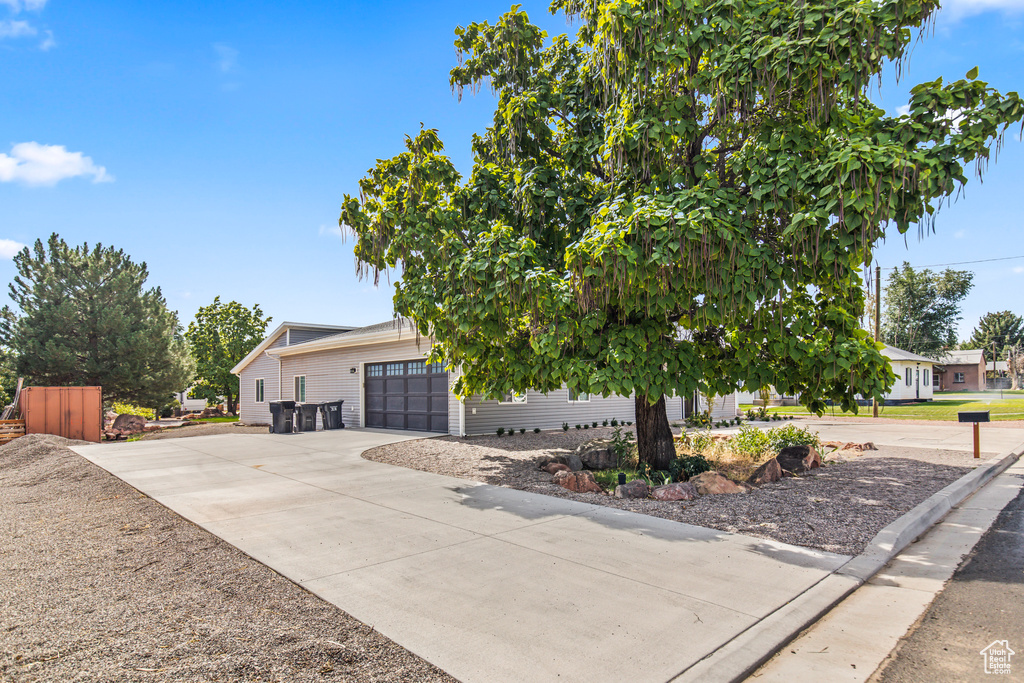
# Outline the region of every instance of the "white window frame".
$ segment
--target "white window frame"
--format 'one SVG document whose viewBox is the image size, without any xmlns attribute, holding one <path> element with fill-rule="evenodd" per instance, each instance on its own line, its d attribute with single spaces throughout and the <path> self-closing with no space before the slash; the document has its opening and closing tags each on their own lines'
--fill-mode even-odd
<svg viewBox="0 0 1024 683">
<path fill-rule="evenodd" d="M 505 394 L 504 398 L 499 400 L 499 405 L 522 405 L 527 404 L 528 398 L 526 393 L 521 394 L 514 392 L 510 392 Z"/>
<path fill-rule="evenodd" d="M 582 392 L 576 393 L 574 398 L 574 391 L 568 388 L 567 393 L 568 403 L 572 404 L 577 403 L 589 403 L 591 399 L 590 398 L 590 392 Z M 587 397 L 585 398 L 578 398 L 582 395 Z"/>
<path fill-rule="evenodd" d="M 965 373 L 961 372 L 954 372 L 954 378 L 953 383 L 965 383 Z"/>
<path fill-rule="evenodd" d="M 905 369 L 905 381 L 907 387 L 913 386 L 913 370 L 909 367 Z"/>
<path fill-rule="evenodd" d="M 305 402 L 307 393 L 307 375 L 295 375 L 293 378 L 293 396 L 295 401 L 300 402 Z M 301 398 L 300 395 L 300 386 L 301 388 Z"/>
<path fill-rule="evenodd" d="M 922 383 L 921 381 L 922 386 L 930 386 L 929 376 L 929 372 L 927 368 L 923 368 L 921 372 L 922 372 Z"/>
<path fill-rule="evenodd" d="M 265 391 L 265 378 L 255 378 L 255 403 L 261 404 L 266 402 Z"/>
</svg>

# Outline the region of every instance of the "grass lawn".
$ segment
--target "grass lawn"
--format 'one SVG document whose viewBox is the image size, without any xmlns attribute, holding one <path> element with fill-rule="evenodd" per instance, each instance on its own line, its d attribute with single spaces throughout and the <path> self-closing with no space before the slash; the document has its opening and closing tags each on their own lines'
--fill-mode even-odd
<svg viewBox="0 0 1024 683">
<path fill-rule="evenodd" d="M 214 417 L 194 420 L 197 422 L 204 423 L 231 423 L 238 422 L 240 418 L 233 416 L 228 416 L 224 417 Z"/>
<path fill-rule="evenodd" d="M 933 420 L 958 421 L 957 413 L 961 411 L 990 411 L 992 421 L 1024 420 L 1024 398 L 1008 398 L 1000 401 L 997 393 L 993 398 L 988 395 L 975 394 L 959 398 L 946 398 L 929 402 L 897 406 L 880 406 L 880 417 L 913 420 Z M 785 415 L 804 416 L 812 415 L 802 406 L 769 407 L 769 412 Z M 837 407 L 826 409 L 824 415 L 845 416 L 854 416 L 854 413 L 844 412 Z M 872 406 L 862 406 L 856 416 L 872 417 Z M 740 408 L 744 411 L 754 406 L 741 404 Z"/>
</svg>

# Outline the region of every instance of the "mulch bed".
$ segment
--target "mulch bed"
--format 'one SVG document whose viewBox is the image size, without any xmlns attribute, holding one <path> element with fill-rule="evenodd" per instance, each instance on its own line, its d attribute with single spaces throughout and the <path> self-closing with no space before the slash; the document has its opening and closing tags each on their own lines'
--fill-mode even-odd
<svg viewBox="0 0 1024 683">
<path fill-rule="evenodd" d="M 74 443 L 56 436 L 28 435 L 0 448 L 0 680 L 22 681 L 455 681 L 451 677 L 335 607 L 308 592 L 70 451 Z"/>
</svg>

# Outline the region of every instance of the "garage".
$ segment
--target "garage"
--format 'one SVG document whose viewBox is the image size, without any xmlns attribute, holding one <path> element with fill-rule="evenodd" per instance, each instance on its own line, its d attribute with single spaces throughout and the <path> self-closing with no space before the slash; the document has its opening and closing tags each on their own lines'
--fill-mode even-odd
<svg viewBox="0 0 1024 683">
<path fill-rule="evenodd" d="M 371 427 L 448 433 L 448 401 L 449 391 L 447 374 L 440 363 L 428 363 L 423 360 L 393 361 L 365 365 L 365 427 Z"/>
</svg>

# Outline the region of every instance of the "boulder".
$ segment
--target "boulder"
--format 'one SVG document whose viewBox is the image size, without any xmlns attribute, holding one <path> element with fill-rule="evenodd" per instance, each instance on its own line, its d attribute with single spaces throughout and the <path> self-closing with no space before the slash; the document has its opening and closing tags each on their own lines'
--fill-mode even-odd
<svg viewBox="0 0 1024 683">
<path fill-rule="evenodd" d="M 699 495 L 694 485 L 689 482 L 679 482 L 656 487 L 651 493 L 651 497 L 657 500 L 668 501 L 693 500 Z"/>
<path fill-rule="evenodd" d="M 849 450 L 861 452 L 873 450 L 878 450 L 872 442 L 868 442 L 860 443 L 850 442 L 842 445 L 838 450 Z"/>
<path fill-rule="evenodd" d="M 146 419 L 140 416 L 128 414 L 122 414 L 117 416 L 111 427 L 111 431 L 123 434 L 136 434 L 144 431 L 146 424 Z"/>
<path fill-rule="evenodd" d="M 649 486 L 645 481 L 637 479 L 622 485 L 615 486 L 614 497 L 622 499 L 641 499 L 649 497 L 651 490 Z"/>
<path fill-rule="evenodd" d="M 752 475 L 748 478 L 747 482 L 752 485 L 758 486 L 763 484 L 777 481 L 782 478 L 782 468 L 777 458 L 773 458 L 766 462 L 756 469 Z"/>
<path fill-rule="evenodd" d="M 600 486 L 594 479 L 593 475 L 588 471 L 570 472 L 572 471 L 559 471 L 553 477 L 552 482 L 574 492 L 583 493 L 603 493 L 603 489 Z"/>
<path fill-rule="evenodd" d="M 538 459 L 538 469 L 546 471 L 548 465 L 553 463 L 566 464 L 565 456 L 560 455 L 547 455 L 549 456 L 544 456 Z"/>
<path fill-rule="evenodd" d="M 699 494 L 703 495 L 726 494 L 742 493 L 747 490 L 715 471 L 708 471 L 690 479 L 689 482 L 693 484 Z"/>
<path fill-rule="evenodd" d="M 791 474 L 800 474 L 821 466 L 821 457 L 813 447 L 804 445 L 786 447 L 781 450 L 776 458 L 782 469 Z"/>
<path fill-rule="evenodd" d="M 611 440 L 605 439 L 598 439 L 586 442 L 577 447 L 575 454 L 581 461 L 582 465 L 589 469 L 596 470 L 612 469 L 618 467 L 618 459 L 613 449 Z"/>
<path fill-rule="evenodd" d="M 215 417 L 223 417 L 224 415 L 223 411 L 219 408 L 206 408 L 200 413 L 199 418 L 204 419 Z"/>
<path fill-rule="evenodd" d="M 544 467 L 543 470 L 553 475 L 561 471 L 571 471 L 570 467 L 566 464 L 555 462 L 551 462 Z"/>
<path fill-rule="evenodd" d="M 566 465 L 569 470 L 574 471 L 579 471 L 583 469 L 583 465 L 579 457 L 574 454 L 562 455 L 555 455 L 543 456 L 538 461 L 538 468 L 544 471 L 548 471 L 548 465 L 553 464 L 561 464 Z"/>
</svg>

